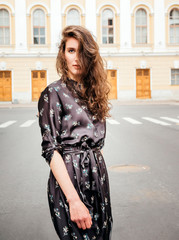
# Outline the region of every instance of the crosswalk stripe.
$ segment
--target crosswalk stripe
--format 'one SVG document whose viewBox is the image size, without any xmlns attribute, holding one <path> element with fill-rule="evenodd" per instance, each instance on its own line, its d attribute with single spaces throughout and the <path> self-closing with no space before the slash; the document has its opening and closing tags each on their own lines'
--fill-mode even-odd
<svg viewBox="0 0 179 240">
<path fill-rule="evenodd" d="M 172 122 L 179 123 L 179 120 L 177 119 L 172 118 L 168 117 L 159 117 L 162 119 L 167 120 Z"/>
<path fill-rule="evenodd" d="M 132 118 L 127 117 L 123 117 L 123 119 L 133 124 L 142 124 L 142 123 Z"/>
<path fill-rule="evenodd" d="M 0 128 L 5 128 L 11 125 L 16 122 L 18 121 L 13 120 L 12 121 L 8 121 L 0 125 Z"/>
<path fill-rule="evenodd" d="M 108 122 L 111 124 L 121 124 L 119 122 L 113 119 L 107 119 L 107 123 Z"/>
<path fill-rule="evenodd" d="M 141 117 L 144 119 L 152 122 L 157 124 L 164 125 L 164 126 L 171 125 L 171 124 L 158 120 L 153 118 L 147 117 Z"/>
<path fill-rule="evenodd" d="M 19 126 L 21 127 L 28 127 L 32 125 L 36 120 L 29 120 L 24 123 Z"/>
</svg>

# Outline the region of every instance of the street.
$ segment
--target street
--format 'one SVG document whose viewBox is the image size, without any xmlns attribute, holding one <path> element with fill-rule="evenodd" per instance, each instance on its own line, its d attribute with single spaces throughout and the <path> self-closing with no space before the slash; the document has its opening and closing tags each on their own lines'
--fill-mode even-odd
<svg viewBox="0 0 179 240">
<path fill-rule="evenodd" d="M 112 101 L 113 107 L 111 111 L 112 117 L 107 120 L 107 128 L 104 152 L 104 157 L 108 169 L 110 184 L 112 208 L 114 224 L 113 227 L 112 240 L 179 240 L 179 190 L 178 186 L 179 158 L 179 104 L 123 104 L 116 101 Z M 47 198 L 47 183 L 49 171 L 49 167 L 45 161 L 41 156 L 41 140 L 40 129 L 38 125 L 37 112 L 37 108 L 33 107 L 29 108 L 5 108 L 0 108 L 0 138 L 1 143 L 0 148 L 1 153 L 0 198 L 0 240 L 56 240 L 58 239 L 50 217 Z"/>
</svg>

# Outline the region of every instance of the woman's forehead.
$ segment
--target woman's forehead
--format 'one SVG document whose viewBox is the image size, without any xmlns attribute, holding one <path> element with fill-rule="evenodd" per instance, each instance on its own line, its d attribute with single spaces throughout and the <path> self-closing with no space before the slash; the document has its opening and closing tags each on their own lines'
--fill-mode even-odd
<svg viewBox="0 0 179 240">
<path fill-rule="evenodd" d="M 66 44 L 66 48 L 73 48 L 78 49 L 79 45 L 79 41 L 73 37 L 69 37 L 71 38 L 67 38 Z"/>
</svg>

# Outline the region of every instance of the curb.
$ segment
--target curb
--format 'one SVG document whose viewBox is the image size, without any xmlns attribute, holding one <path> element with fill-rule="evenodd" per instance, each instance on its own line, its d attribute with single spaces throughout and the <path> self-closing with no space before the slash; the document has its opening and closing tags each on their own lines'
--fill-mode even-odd
<svg viewBox="0 0 179 240">
<path fill-rule="evenodd" d="M 171 105 L 179 105 L 179 100 L 152 100 L 147 99 L 143 100 L 139 99 L 131 100 L 126 100 L 112 99 L 114 100 L 110 100 L 111 104 L 118 105 L 166 105 L 164 104 Z M 3 103 L 5 102 L 0 102 L 0 108 L 10 108 L 8 109 L 17 108 L 35 108 L 39 107 L 37 106 L 38 102 L 24 103 L 15 103 L 9 102 Z"/>
</svg>

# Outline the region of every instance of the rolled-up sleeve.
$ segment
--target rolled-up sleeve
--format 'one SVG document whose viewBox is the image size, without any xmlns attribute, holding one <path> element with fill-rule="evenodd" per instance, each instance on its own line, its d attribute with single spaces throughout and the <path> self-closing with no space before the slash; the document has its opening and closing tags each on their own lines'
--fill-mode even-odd
<svg viewBox="0 0 179 240">
<path fill-rule="evenodd" d="M 58 150 L 60 153 L 61 147 L 61 140 L 60 135 L 61 129 L 61 125 L 62 109 L 60 100 L 59 96 L 56 91 L 52 88 L 46 87 L 46 89 L 42 92 L 38 102 L 39 120 L 39 125 L 41 130 L 42 140 L 41 147 L 42 145 L 42 152 L 41 156 L 43 156 L 49 165 L 53 156 L 54 152 L 54 150 Z"/>
</svg>

